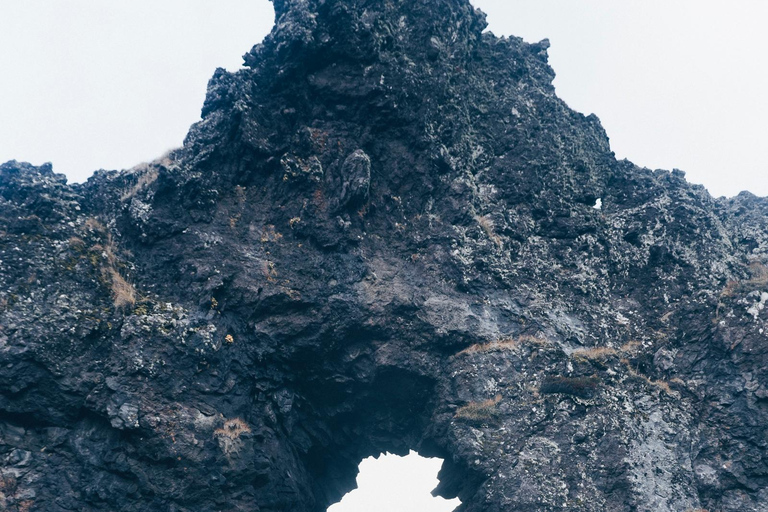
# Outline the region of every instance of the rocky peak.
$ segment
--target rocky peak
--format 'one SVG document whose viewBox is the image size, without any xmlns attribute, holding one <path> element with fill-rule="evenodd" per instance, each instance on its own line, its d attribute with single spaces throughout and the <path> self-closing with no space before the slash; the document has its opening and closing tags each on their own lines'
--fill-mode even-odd
<svg viewBox="0 0 768 512">
<path fill-rule="evenodd" d="M 411 51 L 419 55 L 426 53 L 432 60 L 439 56 L 466 57 L 467 46 L 481 37 L 482 30 L 486 27 L 485 16 L 481 11 L 474 9 L 467 0 L 419 0 L 411 2 L 393 1 L 358 1 L 352 2 L 333 0 L 274 0 L 276 25 L 264 46 L 274 46 L 278 52 L 308 50 L 313 57 L 321 53 L 342 55 L 346 58 L 364 61 L 374 60 L 383 52 Z M 248 65 L 255 65 L 247 54 L 246 61 Z M 258 52 L 249 54 L 255 58 Z"/>
</svg>

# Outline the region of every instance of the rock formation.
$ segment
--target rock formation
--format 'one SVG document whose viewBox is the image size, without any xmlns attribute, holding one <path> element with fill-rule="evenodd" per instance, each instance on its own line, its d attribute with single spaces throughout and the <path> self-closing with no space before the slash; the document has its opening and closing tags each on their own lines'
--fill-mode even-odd
<svg viewBox="0 0 768 512">
<path fill-rule="evenodd" d="M 463 512 L 561 511 L 768 512 L 768 201 L 747 194 L 716 200 L 677 171 L 653 171 L 615 159 L 598 118 L 574 112 L 554 94 L 546 41 L 534 44 L 485 32 L 484 15 L 464 0 L 274 0 L 277 22 L 271 34 L 245 56 L 246 70 L 215 71 L 199 122 L 192 127 L 182 148 L 155 162 L 124 172 L 99 171 L 85 184 L 70 185 L 50 167 L 11 162 L 0 166 L 0 506 L 9 511 L 321 512 L 354 487 L 358 463 L 368 455 L 414 451 L 444 458 L 437 494 L 461 498 Z"/>
</svg>

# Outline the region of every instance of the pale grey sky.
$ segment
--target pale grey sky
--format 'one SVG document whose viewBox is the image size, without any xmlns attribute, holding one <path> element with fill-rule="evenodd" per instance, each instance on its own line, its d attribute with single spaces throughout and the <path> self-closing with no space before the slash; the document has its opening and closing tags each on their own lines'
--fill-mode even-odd
<svg viewBox="0 0 768 512">
<path fill-rule="evenodd" d="M 66 173 L 73 181 L 83 181 L 98 168 L 125 168 L 156 157 L 181 144 L 190 124 L 198 120 L 208 80 L 217 66 L 235 70 L 243 63 L 241 57 L 270 30 L 274 17 L 271 3 L 263 0 L 0 0 L 0 158 L 0 162 L 12 159 L 32 161 L 36 165 L 51 160 L 56 171 Z"/>
<path fill-rule="evenodd" d="M 498 35 L 514 34 L 530 41 L 550 38 L 550 62 L 557 74 L 555 85 L 559 96 L 577 111 L 598 114 L 611 140 L 611 146 L 619 158 L 628 158 L 640 166 L 670 169 L 676 167 L 686 171 L 688 180 L 706 185 L 713 195 L 734 195 L 745 188 L 763 197 L 768 195 L 768 161 L 763 154 L 768 132 L 768 0 L 474 0 L 488 15 L 491 30 Z"/>
<path fill-rule="evenodd" d="M 692 0 L 474 0 L 489 15 L 490 29 L 498 35 L 516 34 L 529 41 L 551 38 L 550 60 L 558 75 L 555 83 L 559 95 L 577 110 L 600 116 L 617 154 L 643 166 L 684 169 L 691 181 L 705 184 L 714 195 L 732 195 L 743 189 L 768 196 L 768 164 L 761 151 L 768 133 L 768 29 L 768 3 L 764 0 L 703 1 Z M 198 119 L 208 79 L 216 66 L 238 69 L 242 54 L 270 30 L 274 14 L 268 0 L 66 0 L 1 0 L 0 13 L 0 162 L 13 158 L 38 164 L 48 161 L 75 181 L 82 181 L 98 168 L 126 168 L 155 157 L 180 144 L 190 124 Z"/>
<path fill-rule="evenodd" d="M 349 493 L 338 503 L 329 507 L 328 512 L 452 512 L 460 503 L 459 499 L 447 500 L 440 498 L 433 498 L 430 493 L 438 484 L 437 476 L 442 463 L 441 459 L 419 457 L 415 452 L 411 452 L 407 457 L 400 457 L 390 454 L 381 456 L 377 459 L 367 458 L 360 465 L 360 473 L 357 479 L 358 489 Z"/>
</svg>

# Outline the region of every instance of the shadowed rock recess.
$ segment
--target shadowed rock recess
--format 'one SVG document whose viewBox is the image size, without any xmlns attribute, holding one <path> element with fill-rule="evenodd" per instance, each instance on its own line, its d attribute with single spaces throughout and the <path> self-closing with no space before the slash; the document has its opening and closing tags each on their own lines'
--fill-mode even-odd
<svg viewBox="0 0 768 512">
<path fill-rule="evenodd" d="M 98 171 L 86 184 L 70 185 L 49 167 L 10 162 L 0 166 L 0 509 L 12 511 L 201 511 L 322 512 L 354 487 L 358 464 L 366 456 L 409 451 L 445 458 L 436 494 L 461 498 L 463 512 L 532 511 L 768 511 L 768 201 L 748 194 L 714 200 L 704 188 L 687 183 L 680 171 L 652 171 L 615 159 L 598 118 L 576 113 L 555 96 L 544 41 L 533 45 L 485 32 L 484 15 L 464 0 L 274 0 L 277 22 L 272 33 L 245 56 L 246 70 L 215 71 L 202 112 L 182 147 L 160 160 L 123 172 Z"/>
</svg>

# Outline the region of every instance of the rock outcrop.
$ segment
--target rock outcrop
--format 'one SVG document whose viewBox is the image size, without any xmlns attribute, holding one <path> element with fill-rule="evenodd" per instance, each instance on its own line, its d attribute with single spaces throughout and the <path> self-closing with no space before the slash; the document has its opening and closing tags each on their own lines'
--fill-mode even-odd
<svg viewBox="0 0 768 512">
<path fill-rule="evenodd" d="M 232 73 L 218 69 L 210 82 L 201 121 L 192 127 L 182 149 L 130 172 L 98 172 L 84 185 L 70 185 L 50 168 L 12 162 L 0 166 L 0 505 L 10 511 L 201 511 L 321 512 L 353 488 L 360 459 L 386 451 L 405 454 L 409 449 L 445 459 L 437 494 L 461 498 L 463 512 L 535 511 L 767 512 L 768 504 L 768 201 L 748 194 L 715 200 L 702 187 L 688 184 L 681 172 L 651 171 L 614 158 L 598 118 L 574 112 L 554 94 L 546 41 L 534 44 L 485 32 L 484 15 L 464 0 L 274 0 L 277 21 L 272 33 L 244 57 L 248 68 Z"/>
</svg>

